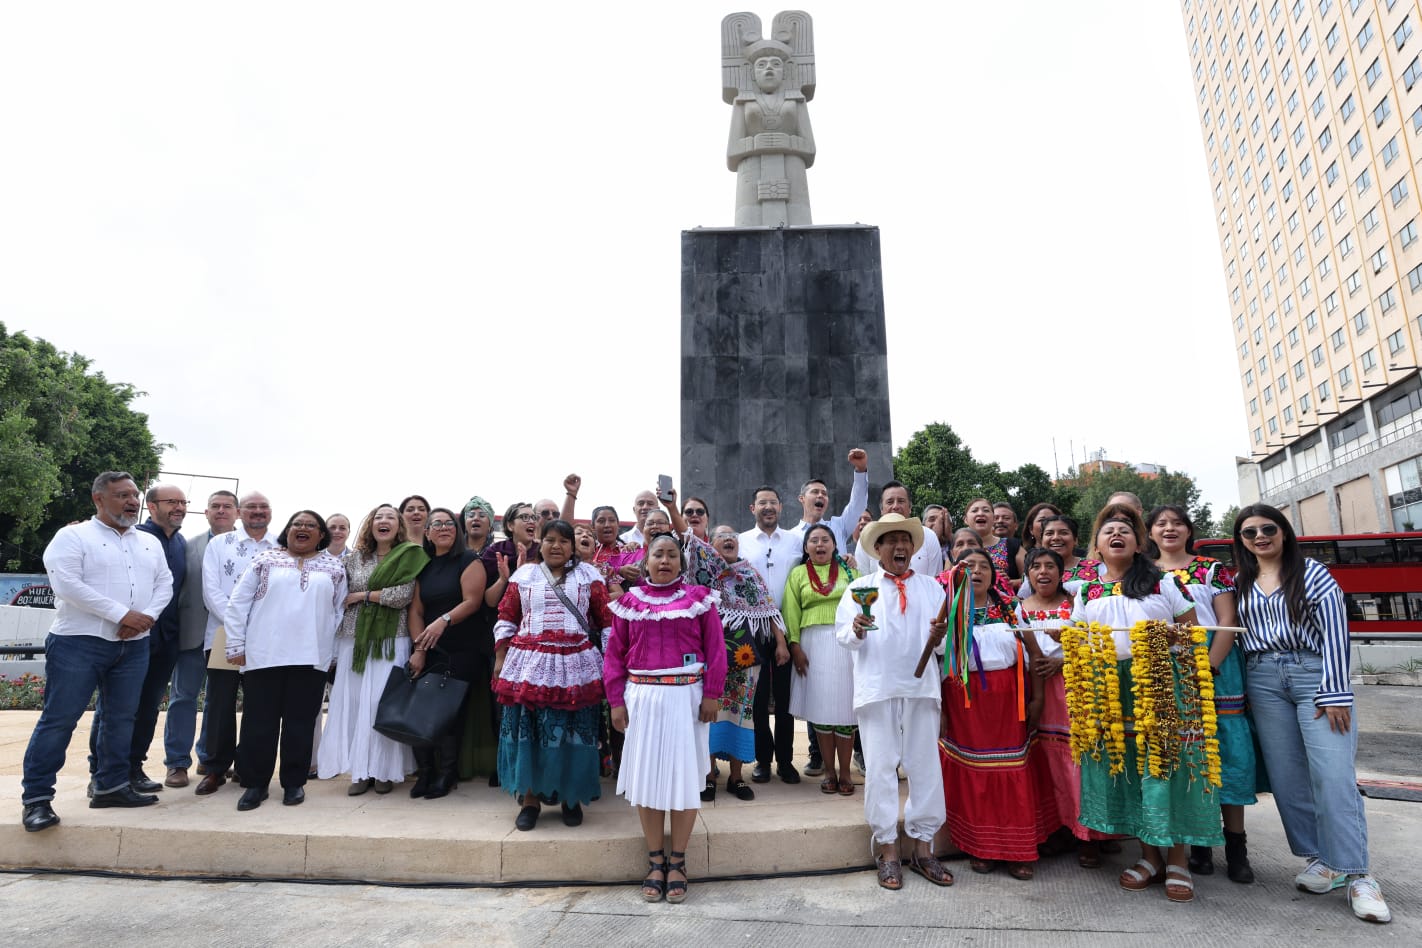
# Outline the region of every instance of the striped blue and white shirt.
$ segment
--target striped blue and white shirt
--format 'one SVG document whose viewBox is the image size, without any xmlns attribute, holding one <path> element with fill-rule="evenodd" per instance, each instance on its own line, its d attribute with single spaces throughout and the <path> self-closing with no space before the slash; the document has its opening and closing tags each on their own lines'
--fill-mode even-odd
<svg viewBox="0 0 1422 948">
<path fill-rule="evenodd" d="M 1246 630 L 1240 640 L 1245 653 L 1287 650 L 1313 651 L 1321 656 L 1323 668 L 1321 682 L 1314 702 L 1317 707 L 1349 707 L 1355 702 L 1349 681 L 1350 649 L 1344 594 L 1325 566 L 1314 559 L 1305 559 L 1305 601 L 1302 621 L 1297 624 L 1291 621 L 1283 588 L 1267 596 L 1255 585 L 1246 591 L 1242 590 L 1240 615 Z"/>
</svg>

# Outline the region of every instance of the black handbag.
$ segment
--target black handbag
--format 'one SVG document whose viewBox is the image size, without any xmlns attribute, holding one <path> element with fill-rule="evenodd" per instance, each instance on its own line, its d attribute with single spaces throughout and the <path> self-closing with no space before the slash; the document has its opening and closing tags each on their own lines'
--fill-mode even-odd
<svg viewBox="0 0 1422 948">
<path fill-rule="evenodd" d="M 442 665 L 429 668 L 420 676 L 412 676 L 408 666 L 392 668 L 379 700 L 373 729 L 384 736 L 398 742 L 418 747 L 430 746 L 449 731 L 467 695 L 469 682 L 451 676 L 447 659 Z"/>
</svg>

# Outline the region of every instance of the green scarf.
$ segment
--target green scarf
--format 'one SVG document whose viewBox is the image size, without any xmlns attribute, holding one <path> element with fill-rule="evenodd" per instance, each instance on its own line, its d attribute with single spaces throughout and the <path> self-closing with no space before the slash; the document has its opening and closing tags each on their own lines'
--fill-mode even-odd
<svg viewBox="0 0 1422 948">
<path fill-rule="evenodd" d="M 367 659 L 376 655 L 378 648 L 384 660 L 393 661 L 401 609 L 389 607 L 373 602 L 363 604 L 357 616 L 352 670 L 363 673 Z M 372 592 L 413 582 L 431 559 L 420 545 L 404 542 L 394 546 L 370 575 L 367 589 Z"/>
</svg>

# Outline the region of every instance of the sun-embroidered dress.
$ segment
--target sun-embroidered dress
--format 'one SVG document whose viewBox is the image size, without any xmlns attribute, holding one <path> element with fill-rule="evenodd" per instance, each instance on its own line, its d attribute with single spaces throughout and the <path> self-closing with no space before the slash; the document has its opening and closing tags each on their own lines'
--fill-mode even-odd
<svg viewBox="0 0 1422 948">
<path fill-rule="evenodd" d="M 592 636 L 611 625 L 606 588 L 598 572 L 587 564 L 568 565 L 561 584 L 564 595 L 574 604 L 582 621 L 567 609 L 553 587 L 552 575 L 543 564 L 528 564 L 515 571 L 502 598 L 494 631 L 496 648 L 508 648 L 494 694 L 504 707 L 501 719 L 498 770 L 503 787 L 513 796 L 530 789 L 546 802 L 558 801 L 570 807 L 599 798 L 598 726 L 603 695 L 602 662 Z"/>
</svg>

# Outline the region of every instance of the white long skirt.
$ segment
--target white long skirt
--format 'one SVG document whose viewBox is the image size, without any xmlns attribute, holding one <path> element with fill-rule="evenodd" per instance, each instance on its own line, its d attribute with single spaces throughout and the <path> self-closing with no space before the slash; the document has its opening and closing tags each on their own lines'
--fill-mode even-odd
<svg viewBox="0 0 1422 948">
<path fill-rule="evenodd" d="M 793 717 L 823 726 L 850 726 L 857 723 L 853 703 L 853 657 L 850 651 L 837 643 L 832 624 L 805 627 L 801 632 L 800 645 L 808 660 L 807 674 L 802 676 L 792 670 L 789 712 Z"/>
<path fill-rule="evenodd" d="M 348 772 L 353 783 L 370 778 L 400 783 L 414 768 L 414 757 L 410 747 L 387 738 L 373 730 L 378 703 L 391 669 L 405 664 L 410 654 L 410 638 L 403 636 L 395 639 L 395 657 L 392 662 L 376 657 L 368 658 L 363 674 L 353 671 L 351 666 L 355 643 L 353 637 L 337 637 L 337 674 L 331 689 L 326 725 L 317 756 L 318 775 L 323 780 Z"/>
<path fill-rule="evenodd" d="M 710 725 L 698 720 L 704 687 L 701 681 L 686 685 L 635 684 L 629 681 L 623 690 L 628 719 L 617 790 L 631 805 L 660 810 L 694 810 L 700 808 L 700 796 L 708 769 Z M 699 665 L 643 672 L 638 671 L 633 674 L 667 675 L 694 673 Z"/>
</svg>

